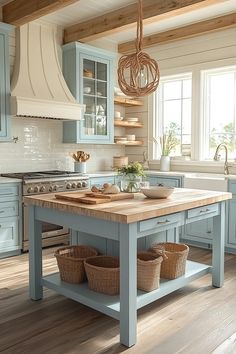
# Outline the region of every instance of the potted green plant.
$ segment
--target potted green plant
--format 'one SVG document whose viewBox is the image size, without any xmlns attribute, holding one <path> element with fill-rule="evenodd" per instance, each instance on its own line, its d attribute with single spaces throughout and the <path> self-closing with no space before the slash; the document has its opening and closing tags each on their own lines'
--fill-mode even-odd
<svg viewBox="0 0 236 354">
<path fill-rule="evenodd" d="M 163 136 L 160 137 L 160 147 L 161 153 L 160 166 L 160 170 L 163 171 L 169 171 L 170 169 L 170 155 L 173 150 L 175 150 L 176 146 L 179 144 L 179 140 L 176 136 L 176 130 L 174 127 L 170 126 L 170 127 Z"/>
<path fill-rule="evenodd" d="M 131 162 L 131 163 L 125 166 L 123 166 L 117 169 L 119 175 L 121 175 L 121 190 L 124 192 L 138 192 L 140 189 L 140 182 L 142 181 L 142 177 L 145 176 L 144 169 L 142 164 L 138 162 Z"/>
</svg>

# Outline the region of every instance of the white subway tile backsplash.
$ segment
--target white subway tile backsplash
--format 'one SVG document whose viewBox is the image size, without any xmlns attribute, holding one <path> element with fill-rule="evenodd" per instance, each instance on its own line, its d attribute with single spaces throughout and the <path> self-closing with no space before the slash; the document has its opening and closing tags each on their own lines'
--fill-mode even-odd
<svg viewBox="0 0 236 354">
<path fill-rule="evenodd" d="M 20 138 L 17 143 L 11 142 L 4 142 L 0 143 L 0 173 L 48 170 L 53 169 L 69 170 L 73 171 L 74 167 L 73 160 L 70 153 L 80 150 L 84 150 L 92 156 L 87 163 L 87 172 L 92 172 L 104 170 L 111 170 L 114 156 L 124 155 L 125 151 L 124 147 L 113 145 L 67 144 L 62 144 L 62 121 L 58 120 L 23 118 L 12 117 L 11 124 L 11 132 L 12 136 Z"/>
</svg>

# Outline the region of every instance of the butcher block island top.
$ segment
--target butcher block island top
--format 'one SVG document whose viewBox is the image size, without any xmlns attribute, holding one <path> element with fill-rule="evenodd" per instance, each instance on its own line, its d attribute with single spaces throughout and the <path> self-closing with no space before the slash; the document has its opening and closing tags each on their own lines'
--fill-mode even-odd
<svg viewBox="0 0 236 354">
<path fill-rule="evenodd" d="M 201 190 L 197 190 L 182 188 L 175 188 L 175 189 L 171 196 L 165 199 L 151 199 L 146 197 L 141 193 L 135 193 L 134 198 L 132 199 L 126 199 L 104 203 L 103 204 L 91 205 L 67 200 L 57 199 L 54 194 L 46 194 L 24 197 L 24 203 L 46 208 L 50 208 L 59 210 L 97 218 L 127 224 L 173 213 L 207 205 L 227 200 L 232 198 L 232 194 L 227 192 L 221 192 Z M 85 193 L 81 191 L 81 197 L 85 195 Z M 72 196 L 75 192 L 71 192 Z"/>
</svg>

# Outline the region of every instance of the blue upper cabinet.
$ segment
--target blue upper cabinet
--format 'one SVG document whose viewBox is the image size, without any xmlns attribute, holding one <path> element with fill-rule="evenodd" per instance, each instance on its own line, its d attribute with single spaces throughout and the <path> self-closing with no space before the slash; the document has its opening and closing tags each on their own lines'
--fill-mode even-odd
<svg viewBox="0 0 236 354">
<path fill-rule="evenodd" d="M 0 140 L 9 140 L 10 133 L 9 129 L 10 113 L 10 79 L 9 48 L 9 32 L 14 27 L 0 22 Z"/>
<path fill-rule="evenodd" d="M 63 46 L 63 71 L 65 79 L 72 93 L 78 102 L 86 105 L 84 116 L 81 121 L 71 121 L 63 122 L 63 143 L 98 143 L 105 144 L 114 142 L 114 125 L 113 121 L 114 117 L 114 63 L 115 55 L 107 51 L 76 42 Z"/>
</svg>

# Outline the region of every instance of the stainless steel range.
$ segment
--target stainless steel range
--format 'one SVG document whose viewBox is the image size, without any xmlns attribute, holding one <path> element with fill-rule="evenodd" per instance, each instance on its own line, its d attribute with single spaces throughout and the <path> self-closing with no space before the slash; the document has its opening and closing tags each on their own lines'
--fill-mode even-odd
<svg viewBox="0 0 236 354">
<path fill-rule="evenodd" d="M 76 172 L 53 170 L 51 171 L 16 173 L 6 173 L 0 175 L 7 177 L 22 179 L 22 196 L 69 191 L 85 190 L 89 188 L 89 176 L 87 175 Z M 67 244 L 69 240 L 69 229 L 63 227 L 58 225 L 43 223 L 42 228 L 43 228 L 42 237 L 43 247 L 61 244 Z M 22 213 L 23 217 L 22 223 L 23 227 L 22 232 L 23 237 L 22 248 L 23 251 L 28 250 L 29 230 L 28 232 L 28 208 L 22 201 Z"/>
</svg>

